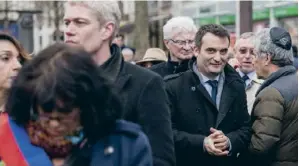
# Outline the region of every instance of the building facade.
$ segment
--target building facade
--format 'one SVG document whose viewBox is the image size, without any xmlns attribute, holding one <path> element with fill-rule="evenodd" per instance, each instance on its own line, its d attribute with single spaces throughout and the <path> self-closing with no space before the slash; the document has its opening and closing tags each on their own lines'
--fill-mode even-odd
<svg viewBox="0 0 299 166">
<path fill-rule="evenodd" d="M 232 37 L 236 37 L 236 16 L 238 15 L 237 8 L 237 1 L 173 1 L 175 8 L 173 8 L 172 13 L 174 16 L 181 15 L 188 16 L 192 17 L 198 26 L 213 23 L 221 24 L 225 26 L 231 33 Z M 263 28 L 269 27 L 278 26 L 282 27 L 288 30 L 291 34 L 294 45 L 298 45 L 298 2 L 294 0 L 292 1 L 279 1 L 275 0 L 267 1 L 259 1 L 253 0 L 253 11 L 252 15 L 253 23 L 253 31 L 256 32 Z"/>
<path fill-rule="evenodd" d="M 150 47 L 157 47 L 162 49 L 166 49 L 163 43 L 163 25 L 172 17 L 172 13 L 171 11 L 173 6 L 173 2 L 171 1 L 147 1 L 148 3 L 148 9 L 149 31 L 149 43 Z M 123 13 L 123 15 L 120 29 L 120 33 L 124 34 L 125 36 L 125 43 L 128 45 L 134 46 L 135 34 L 134 35 L 135 19 L 135 5 L 134 1 L 121 1 L 121 9 Z"/>
<path fill-rule="evenodd" d="M 34 23 L 33 16 L 36 14 L 41 13 L 41 11 L 36 9 L 34 4 L 33 2 L 17 1 L 0 1 L 0 31 L 3 31 L 10 34 L 15 37 L 28 52 L 31 53 L 34 51 L 34 42 L 33 33 L 34 35 L 33 29 Z"/>
</svg>

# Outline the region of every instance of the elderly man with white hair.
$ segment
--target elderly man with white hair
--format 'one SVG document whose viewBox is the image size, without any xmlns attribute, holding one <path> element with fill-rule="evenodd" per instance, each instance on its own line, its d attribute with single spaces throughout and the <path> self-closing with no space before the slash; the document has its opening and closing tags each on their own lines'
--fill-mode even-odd
<svg viewBox="0 0 299 166">
<path fill-rule="evenodd" d="M 258 33 L 255 48 L 255 53 L 256 57 L 254 61 L 255 70 L 258 77 L 265 80 L 259 89 L 256 94 L 256 99 L 253 107 L 252 118 L 253 124 L 252 128 L 253 134 L 251 138 L 251 142 L 249 148 L 251 157 L 247 163 L 251 165 L 260 166 L 268 165 L 275 166 L 298 166 L 298 79 L 297 70 L 292 66 L 293 62 L 292 43 L 290 34 L 284 29 L 276 27 L 270 28 L 272 29 L 267 28 Z"/>
<path fill-rule="evenodd" d="M 116 44 L 111 44 L 119 28 L 121 16 L 121 13 L 117 1 L 67 1 L 66 4 L 64 17 L 65 29 L 65 42 L 71 45 L 78 46 L 83 46 L 88 53 L 92 54 L 95 62 L 99 65 L 100 71 L 105 72 L 109 78 L 116 86 L 116 90 L 122 98 L 124 109 L 124 119 L 139 124 L 149 140 L 152 149 L 153 163 L 156 166 L 170 166 L 175 165 L 174 145 L 170 119 L 170 111 L 167 102 L 167 95 L 164 86 L 164 80 L 157 74 L 148 70 L 124 61 L 119 48 Z M 129 149 L 127 149 L 127 158 L 136 155 L 142 160 L 144 153 L 137 154 Z M 117 154 L 117 148 L 113 154 Z M 134 137 L 132 131 L 130 136 Z M 106 158 L 114 158 L 112 156 Z"/>
<path fill-rule="evenodd" d="M 253 61 L 255 57 L 254 52 L 254 46 L 255 34 L 252 32 L 246 32 L 242 34 L 241 34 L 239 38 L 237 39 L 235 44 L 234 47 L 235 58 L 236 58 L 238 64 L 236 69 L 239 74 L 242 78 L 242 79 L 245 83 L 246 92 L 247 98 L 247 105 L 249 114 L 251 114 L 252 108 L 255 98 L 255 94 L 258 89 L 263 81 L 262 80 L 257 78 L 254 67 Z"/>
<path fill-rule="evenodd" d="M 191 18 L 187 17 L 179 16 L 180 17 L 175 17 L 171 19 L 164 25 L 163 30 L 164 43 L 169 51 L 168 58 L 168 62 L 161 63 L 152 67 L 151 70 L 159 74 L 163 77 L 173 74 L 179 73 L 188 70 L 188 61 L 193 57 L 194 39 L 197 30 L 196 26 L 194 22 Z"/>
</svg>

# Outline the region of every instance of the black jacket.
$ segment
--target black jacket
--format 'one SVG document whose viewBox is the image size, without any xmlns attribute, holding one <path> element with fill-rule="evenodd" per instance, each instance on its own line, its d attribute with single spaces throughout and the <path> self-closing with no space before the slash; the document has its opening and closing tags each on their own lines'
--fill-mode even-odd
<svg viewBox="0 0 299 166">
<path fill-rule="evenodd" d="M 192 70 L 192 65 L 190 65 L 190 70 L 179 74 L 169 76 L 165 78 L 168 95 L 172 113 L 172 124 L 174 136 L 177 166 L 196 166 L 200 165 L 225 166 L 237 165 L 237 156 L 243 151 L 247 149 L 251 135 L 250 130 L 250 118 L 247 109 L 246 95 L 245 91 L 244 84 L 237 72 L 229 65 L 225 66 L 224 70 L 225 74 L 225 79 L 220 104 L 220 110 L 217 109 L 210 96 L 200 81 L 198 77 Z M 210 126 L 222 131 L 230 140 L 232 145 L 231 156 L 227 157 L 214 157 L 203 151 L 203 141 L 206 136 L 210 135 Z"/>
<path fill-rule="evenodd" d="M 179 73 L 184 72 L 187 70 L 188 70 L 188 64 L 189 60 L 185 60 L 179 63 L 180 62 L 175 62 L 171 61 L 170 56 L 169 54 L 168 59 L 168 61 L 167 62 L 163 62 L 153 66 L 149 69 L 157 73 L 162 77 L 164 78 L 166 76 Z"/>
<path fill-rule="evenodd" d="M 174 145 L 173 141 L 170 118 L 170 111 L 167 102 L 167 97 L 163 80 L 160 76 L 148 70 L 132 64 L 125 62 L 122 57 L 120 50 L 116 45 L 112 45 L 110 50 L 112 57 L 101 66 L 112 81 L 114 81 L 119 90 L 119 92 L 122 98 L 125 112 L 124 119 L 130 121 L 140 124 L 148 138 L 152 148 L 154 164 L 156 166 L 166 166 L 175 165 Z"/>
</svg>

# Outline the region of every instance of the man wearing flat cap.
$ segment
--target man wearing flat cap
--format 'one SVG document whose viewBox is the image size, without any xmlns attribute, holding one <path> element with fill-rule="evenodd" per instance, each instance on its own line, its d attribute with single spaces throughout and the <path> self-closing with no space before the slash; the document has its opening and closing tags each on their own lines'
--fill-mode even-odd
<svg viewBox="0 0 299 166">
<path fill-rule="evenodd" d="M 267 28 L 258 33 L 256 37 L 256 41 L 254 50 L 256 57 L 254 61 L 257 76 L 262 79 L 265 79 L 256 94 L 256 99 L 253 106 L 252 117 L 253 126 L 252 127 L 253 134 L 251 138 L 251 142 L 249 148 L 252 163 L 249 165 L 286 166 L 298 166 L 298 83 L 297 70 L 292 66 L 293 62 L 292 42 L 290 35 L 286 30 L 276 27 L 270 28 L 272 29 Z"/>
</svg>

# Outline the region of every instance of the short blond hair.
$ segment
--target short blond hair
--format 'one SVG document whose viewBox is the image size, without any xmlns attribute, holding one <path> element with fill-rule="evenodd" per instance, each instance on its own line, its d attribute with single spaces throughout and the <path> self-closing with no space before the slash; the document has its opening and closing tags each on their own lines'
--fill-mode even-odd
<svg viewBox="0 0 299 166">
<path fill-rule="evenodd" d="M 114 23 L 115 27 L 112 37 L 113 38 L 115 37 L 118 31 L 120 26 L 121 14 L 119 6 L 117 1 L 112 0 L 108 1 L 100 1 L 95 0 L 91 1 L 67 1 L 65 5 L 73 5 L 77 4 L 85 6 L 93 11 L 97 17 L 101 25 L 109 21 L 111 21 Z"/>
</svg>

